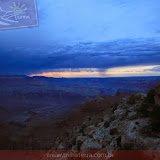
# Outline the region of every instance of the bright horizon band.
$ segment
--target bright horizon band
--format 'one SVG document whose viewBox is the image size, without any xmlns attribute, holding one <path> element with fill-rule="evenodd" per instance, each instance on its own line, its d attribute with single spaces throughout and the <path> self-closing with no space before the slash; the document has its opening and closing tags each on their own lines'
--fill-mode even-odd
<svg viewBox="0 0 160 160">
<path fill-rule="evenodd" d="M 46 72 L 34 74 L 28 75 L 31 76 L 40 76 L 51 77 L 60 78 L 64 77 L 69 78 L 85 78 L 98 77 L 102 78 L 109 77 L 122 77 L 139 76 L 160 76 L 160 71 L 154 71 L 153 69 L 160 66 L 156 65 L 152 65 L 150 66 L 137 66 L 123 67 L 119 67 L 107 69 L 89 68 L 82 68 L 68 69 L 64 68 L 58 69 L 54 69 L 50 72 Z"/>
</svg>

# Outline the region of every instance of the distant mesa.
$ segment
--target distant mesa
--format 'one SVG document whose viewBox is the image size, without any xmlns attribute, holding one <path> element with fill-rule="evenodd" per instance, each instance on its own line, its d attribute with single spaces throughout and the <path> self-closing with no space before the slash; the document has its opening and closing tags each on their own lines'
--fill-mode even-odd
<svg viewBox="0 0 160 160">
<path fill-rule="evenodd" d="M 3 78 L 5 79 L 8 78 L 6 79 L 11 78 L 25 78 L 29 76 L 23 75 L 0 75 L 1 80 Z"/>
</svg>

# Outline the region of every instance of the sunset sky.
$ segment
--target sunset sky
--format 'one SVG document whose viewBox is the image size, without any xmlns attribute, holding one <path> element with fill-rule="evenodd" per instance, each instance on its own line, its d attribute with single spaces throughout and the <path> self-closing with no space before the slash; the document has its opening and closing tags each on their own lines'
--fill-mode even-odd
<svg viewBox="0 0 160 160">
<path fill-rule="evenodd" d="M 84 78 L 89 77 L 87 78 L 94 77 L 99 77 L 103 78 L 110 77 L 121 77 L 138 76 L 149 76 L 147 75 L 154 76 L 160 76 L 160 71 L 154 71 L 155 68 L 159 68 L 159 66 L 137 66 L 133 67 L 126 66 L 128 67 L 118 67 L 104 70 L 100 71 L 99 69 L 95 68 L 81 68 L 71 69 L 73 68 L 67 69 L 55 69 L 50 72 L 46 72 L 37 74 L 32 74 L 28 76 L 38 76 L 53 77 L 60 78 L 65 77 L 70 78 L 68 77 L 77 78 Z M 153 68 L 153 72 L 152 70 Z"/>
<path fill-rule="evenodd" d="M 35 28 L 20 29 L 4 31 L 0 31 L 0 75 L 23 75 L 36 76 L 59 77 L 106 77 L 141 76 L 160 76 L 160 0 L 154 0 L 88 0 L 38 0 L 38 6 L 40 26 Z"/>
</svg>

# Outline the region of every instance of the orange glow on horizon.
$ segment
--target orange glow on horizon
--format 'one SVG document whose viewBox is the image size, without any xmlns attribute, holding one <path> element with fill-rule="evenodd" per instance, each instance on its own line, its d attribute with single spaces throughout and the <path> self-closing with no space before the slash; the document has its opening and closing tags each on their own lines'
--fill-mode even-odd
<svg viewBox="0 0 160 160">
<path fill-rule="evenodd" d="M 43 76 L 48 77 L 63 78 L 61 77 L 68 78 L 80 78 L 87 77 L 85 78 L 96 77 L 103 77 L 101 78 L 108 77 L 121 77 L 138 76 L 156 76 L 160 75 L 160 72 L 149 71 L 153 68 L 158 66 L 156 65 L 153 66 L 140 66 L 122 67 L 118 67 L 114 68 L 106 69 L 106 71 L 99 71 L 99 69 L 95 68 L 77 68 L 78 71 L 71 71 L 75 69 L 63 69 L 65 70 L 61 69 L 54 70 L 51 72 L 47 72 L 36 74 L 29 75 L 32 77 L 33 76 Z"/>
</svg>

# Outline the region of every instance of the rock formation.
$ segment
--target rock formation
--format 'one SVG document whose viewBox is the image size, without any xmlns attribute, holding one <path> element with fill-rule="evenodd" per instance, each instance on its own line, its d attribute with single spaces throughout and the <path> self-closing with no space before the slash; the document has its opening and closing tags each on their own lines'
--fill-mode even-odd
<svg viewBox="0 0 160 160">
<path fill-rule="evenodd" d="M 139 93 L 133 94 L 130 96 L 123 98 L 122 102 L 118 104 L 113 106 L 109 109 L 105 110 L 102 114 L 96 114 L 91 117 L 87 117 L 82 126 L 74 127 L 72 131 L 68 135 L 64 137 L 59 137 L 56 142 L 56 149 L 67 150 L 160 150 L 160 121 L 157 117 L 158 117 L 160 113 L 157 108 L 160 103 L 160 85 L 155 88 L 155 95 L 150 92 L 147 95 Z M 150 100 L 155 98 L 155 103 Z"/>
</svg>

